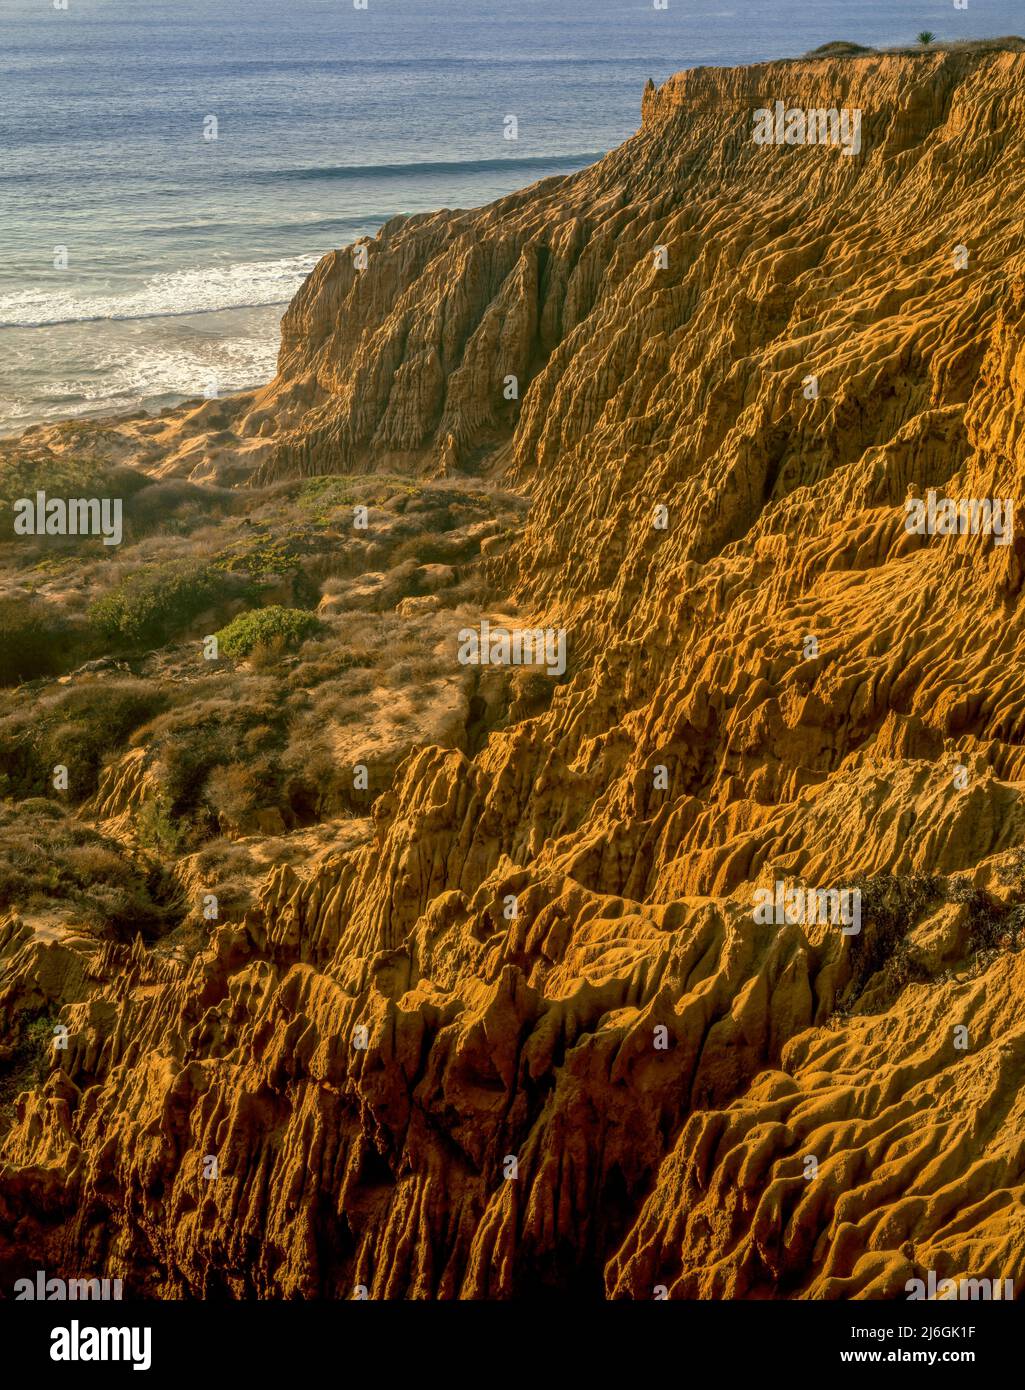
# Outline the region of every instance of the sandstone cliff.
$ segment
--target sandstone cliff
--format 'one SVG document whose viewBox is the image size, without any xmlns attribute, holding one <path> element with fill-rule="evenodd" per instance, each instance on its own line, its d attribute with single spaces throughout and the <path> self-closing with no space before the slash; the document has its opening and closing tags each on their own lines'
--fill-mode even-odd
<svg viewBox="0 0 1025 1390">
<path fill-rule="evenodd" d="M 1025 668 L 1022 661 L 1025 537 L 908 534 L 905 497 L 1021 498 L 1025 466 L 1025 54 L 959 52 L 692 70 L 645 94 L 640 132 L 588 171 L 543 182 L 481 210 L 394 219 L 368 247 L 365 271 L 346 248 L 320 263 L 286 313 L 277 378 L 262 391 L 113 434 L 109 453 L 152 471 L 262 486 L 310 474 L 375 472 L 497 480 L 531 500 L 524 527 L 484 550 L 480 580 L 533 623 L 567 629 L 571 668 L 539 708 L 496 721 L 485 736 L 410 747 L 357 839 L 265 874 L 257 904 L 189 955 L 138 941 L 90 949 L 30 930 L 14 913 L 0 930 L 8 1003 L 44 997 L 70 1032 L 46 1079 L 20 1095 L 1 1151 L 0 1259 L 104 1271 L 149 1294 L 398 1298 L 631 1297 L 898 1297 L 921 1272 L 1025 1280 L 1025 803 Z M 862 152 L 754 144 L 752 110 L 774 104 L 862 110 Z M 752 895 L 779 882 L 862 892 L 862 931 L 847 936 L 830 923 L 756 923 Z"/>
</svg>

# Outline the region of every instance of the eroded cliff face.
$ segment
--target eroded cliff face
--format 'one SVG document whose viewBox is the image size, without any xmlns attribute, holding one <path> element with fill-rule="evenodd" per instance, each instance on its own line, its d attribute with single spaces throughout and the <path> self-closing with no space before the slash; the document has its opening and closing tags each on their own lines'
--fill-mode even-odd
<svg viewBox="0 0 1025 1390">
<path fill-rule="evenodd" d="M 70 1036 L 45 1082 L 21 1095 L 3 1149 L 0 1243 L 4 1265 L 101 1270 L 150 1295 L 401 1297 L 756 1297 L 900 1297 L 918 1275 L 1025 1279 L 1025 870 L 1024 513 L 1012 536 L 909 534 L 905 498 L 1021 499 L 1025 466 L 1025 55 L 952 53 L 690 71 L 645 94 L 642 130 L 598 165 L 476 210 L 393 220 L 368 247 L 365 271 L 343 250 L 322 261 L 288 310 L 277 379 L 261 392 L 167 419 L 120 444 L 148 469 L 267 482 L 309 473 L 389 469 L 495 478 L 531 498 L 525 526 L 490 549 L 484 568 L 529 624 L 567 629 L 571 666 L 546 708 L 459 746 L 413 748 L 373 807 L 365 835 L 306 866 L 273 868 L 243 922 L 217 926 L 192 958 L 138 942 L 85 953 L 9 919 L 0 938 L 10 1003 L 31 989 L 61 1009 Z M 754 144 L 753 110 L 785 106 L 861 109 L 863 149 Z M 757 920 L 754 894 L 779 883 L 861 892 L 860 932 L 823 922 Z"/>
</svg>

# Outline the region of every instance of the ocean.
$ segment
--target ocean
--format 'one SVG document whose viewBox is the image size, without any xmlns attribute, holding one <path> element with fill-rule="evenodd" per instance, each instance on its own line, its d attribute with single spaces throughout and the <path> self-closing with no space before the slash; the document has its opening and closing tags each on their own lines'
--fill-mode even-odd
<svg viewBox="0 0 1025 1390">
<path fill-rule="evenodd" d="M 215 387 L 223 393 L 264 382 L 273 376 L 282 308 L 321 255 L 377 228 L 394 213 L 476 206 L 553 173 L 574 171 L 599 157 L 637 129 L 643 83 L 698 64 L 731 64 L 790 56 L 837 38 L 877 45 L 909 43 L 926 27 L 943 39 L 996 36 L 1025 28 L 1021 0 L 971 0 L 965 12 L 942 0 L 670 0 L 663 11 L 650 0 L 367 0 L 365 10 L 342 0 L 65 0 L 4 0 L 0 6 L 0 435 L 43 421 L 166 407 Z M 508 115 L 518 118 L 518 140 L 504 138 Z"/>
</svg>

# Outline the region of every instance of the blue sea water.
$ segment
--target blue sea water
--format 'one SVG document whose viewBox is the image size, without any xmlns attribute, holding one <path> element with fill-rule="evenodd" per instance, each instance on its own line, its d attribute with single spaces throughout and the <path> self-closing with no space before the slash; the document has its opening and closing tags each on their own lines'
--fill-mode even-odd
<svg viewBox="0 0 1025 1390">
<path fill-rule="evenodd" d="M 320 255 L 375 229 L 394 213 L 476 206 L 545 176 L 589 164 L 636 130 L 643 83 L 698 64 L 730 64 L 790 56 L 838 37 L 880 46 L 908 42 L 924 27 L 944 38 L 996 36 L 1025 29 L 1024 0 L 970 0 L 966 12 L 943 0 L 675 0 L 663 11 L 650 0 L 368 0 L 364 10 L 349 0 L 66 0 L 0 1 L 0 434 L 39 421 L 170 405 L 216 384 L 223 393 L 267 380 L 273 373 L 282 308 Z M 518 140 L 503 137 L 508 114 L 518 119 Z M 203 138 L 215 116 L 217 139 Z"/>
</svg>

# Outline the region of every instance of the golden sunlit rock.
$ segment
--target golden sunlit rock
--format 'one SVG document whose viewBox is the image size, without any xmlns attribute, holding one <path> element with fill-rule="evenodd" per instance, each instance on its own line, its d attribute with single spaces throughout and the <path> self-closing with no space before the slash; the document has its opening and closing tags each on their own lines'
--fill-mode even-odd
<svg viewBox="0 0 1025 1390">
<path fill-rule="evenodd" d="M 389 475 L 500 501 L 458 519 L 466 557 L 361 555 L 316 610 L 326 622 L 382 613 L 389 633 L 440 656 L 431 698 L 404 735 L 390 719 L 419 674 L 368 686 L 358 713 L 303 724 L 304 737 L 348 769 L 367 748 L 371 794 L 312 810 L 308 791 L 265 804 L 222 776 L 220 833 L 250 848 L 254 899 L 182 948 L 175 935 L 89 934 L 11 906 L 0 924 L 3 1011 L 66 1024 L 68 1046 L 14 1092 L 0 1145 L 0 1265 L 101 1270 L 148 1296 L 400 1298 L 749 1298 L 896 1298 L 924 1275 L 1025 1280 L 1025 628 L 1021 604 L 1025 562 L 1025 52 L 957 50 L 695 69 L 645 92 L 639 133 L 597 164 L 478 209 L 394 218 L 367 247 L 365 271 L 346 247 L 321 261 L 286 313 L 277 378 L 260 391 L 95 431 L 95 457 L 158 477 L 260 490 L 323 474 Z M 106 843 L 132 847 L 139 816 L 188 779 L 156 757 L 162 707 L 116 746 L 72 811 Z M 565 674 L 460 666 L 457 635 L 484 617 L 496 627 L 565 631 Z M 756 144 L 752 113 L 774 106 L 860 110 L 861 149 Z M 1000 500 L 997 526 L 964 533 L 908 529 L 911 502 Z M 194 905 L 208 880 L 199 842 L 158 856 Z M 283 706 L 257 662 L 244 687 L 270 729 Z M 790 911 L 794 893 L 837 895 L 857 916 Z M 33 432 L 32 447 L 58 459 L 70 445 L 59 428 Z M 470 621 L 445 595 L 471 580 L 480 599 Z M 180 694 L 193 675 L 170 665 L 158 678 Z M 196 727 L 215 717 L 207 688 L 192 710 Z M 292 834 L 302 853 L 274 860 Z"/>
</svg>

